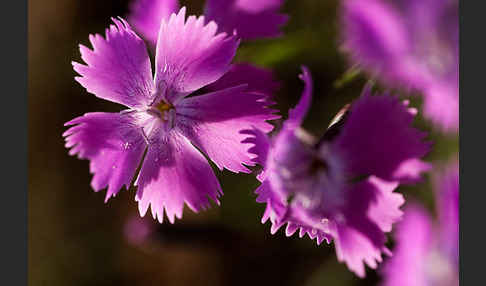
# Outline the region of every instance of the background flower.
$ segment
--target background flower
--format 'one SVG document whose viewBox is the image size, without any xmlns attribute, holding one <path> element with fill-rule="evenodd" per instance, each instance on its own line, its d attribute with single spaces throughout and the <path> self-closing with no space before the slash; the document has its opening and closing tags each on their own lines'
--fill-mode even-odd
<svg viewBox="0 0 486 286">
<path fill-rule="evenodd" d="M 457 132 L 459 116 L 459 45 L 458 0 L 393 1 L 379 0 L 343 0 L 341 20 L 343 48 L 348 52 L 353 63 L 357 64 L 378 78 L 393 86 L 419 90 L 424 96 L 424 111 L 427 117 L 444 130 Z"/>
<path fill-rule="evenodd" d="M 402 214 L 399 208 L 405 201 L 401 195 L 393 192 L 400 183 L 415 182 L 420 180 L 421 173 L 430 169 L 430 165 L 420 160 L 428 151 L 431 145 L 424 141 L 425 134 L 411 126 L 412 120 L 417 111 L 407 106 L 409 102 L 400 102 L 396 97 L 388 95 L 372 96 L 370 86 L 366 87 L 361 96 L 349 105 L 339 119 L 334 121 L 319 141 L 300 127 L 311 104 L 312 92 L 312 81 L 309 71 L 304 66 L 301 78 L 306 85 L 298 104 L 289 111 L 289 118 L 285 121 L 279 133 L 272 138 L 268 137 L 258 129 L 246 130 L 242 133 L 254 135 L 244 141 L 254 144 L 249 150 L 257 155 L 256 161 L 264 167 L 258 178 L 262 183 L 256 190 L 258 202 L 267 204 L 262 223 L 270 219 L 272 235 L 282 226 L 286 226 L 286 235 L 291 237 L 298 229 L 300 238 L 306 234 L 312 239 L 316 239 L 319 245 L 324 239 L 329 243 L 334 242 L 338 260 L 346 263 L 349 269 L 361 277 L 365 276 L 365 264 L 374 269 L 382 260 L 381 253 L 391 254 L 385 245 L 385 232 L 391 231 L 392 225 L 400 219 Z"/>
</svg>

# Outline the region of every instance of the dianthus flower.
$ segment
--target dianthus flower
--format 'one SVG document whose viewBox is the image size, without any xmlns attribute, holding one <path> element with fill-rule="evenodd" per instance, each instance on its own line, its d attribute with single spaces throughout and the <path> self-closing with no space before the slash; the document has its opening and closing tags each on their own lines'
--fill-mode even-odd
<svg viewBox="0 0 486 286">
<path fill-rule="evenodd" d="M 436 208 L 438 212 L 438 220 L 434 222 L 426 210 L 418 204 L 414 203 L 407 206 L 403 221 L 397 225 L 396 246 L 393 257 L 384 264 L 383 272 L 384 276 L 384 285 L 403 286 L 454 286 L 459 285 L 459 250 L 458 246 L 459 240 L 459 178 L 458 167 L 455 163 L 447 169 L 442 175 L 436 177 Z"/>
<path fill-rule="evenodd" d="M 272 234 L 286 224 L 286 236 L 292 236 L 298 229 L 300 238 L 306 234 L 320 244 L 324 239 L 329 243 L 334 240 L 338 260 L 346 263 L 349 269 L 362 278 L 365 274 L 364 263 L 374 269 L 382 259 L 381 254 L 390 252 L 385 246 L 385 233 L 391 231 L 393 223 L 401 218 L 402 213 L 399 208 L 404 202 L 403 195 L 393 192 L 400 183 L 409 183 L 419 181 L 422 172 L 429 169 L 429 165 L 419 159 L 429 151 L 430 144 L 424 141 L 425 134 L 411 126 L 416 110 L 408 107 L 406 103 L 393 96 L 372 96 L 370 88 L 366 88 L 360 98 L 339 113 L 319 141 L 300 127 L 310 105 L 312 93 L 312 79 L 307 69 L 303 68 L 302 79 L 306 85 L 298 105 L 289 111 L 289 116 L 276 136 L 270 138 L 256 128 L 242 132 L 251 136 L 243 142 L 254 144 L 249 150 L 258 156 L 254 160 L 264 167 L 258 178 L 262 182 L 256 191 L 258 202 L 267 204 L 262 223 L 270 220 Z"/>
<path fill-rule="evenodd" d="M 410 0 L 406 1 L 364 0 L 345 0 L 342 9 L 341 21 L 343 29 L 343 47 L 350 55 L 353 62 L 392 85 L 414 89 L 420 91 L 424 96 L 424 114 L 445 131 L 454 131 L 458 130 L 459 108 L 459 43 L 458 0 Z"/>
<path fill-rule="evenodd" d="M 129 108 L 118 113 L 89 112 L 66 123 L 73 126 L 64 133 L 67 148 L 71 148 L 70 154 L 90 160 L 90 171 L 94 174 L 91 184 L 94 190 L 98 191 L 107 187 L 106 200 L 116 195 L 123 185 L 128 189 L 139 165 L 143 161 L 135 183 L 137 187 L 136 200 L 139 206 L 140 214 L 144 216 L 150 205 L 153 217 L 162 222 L 164 210 L 171 223 L 182 216 L 184 202 L 195 212 L 208 207 L 210 198 L 219 204 L 218 198 L 222 193 L 219 183 L 204 154 L 221 170 L 225 168 L 233 172 L 250 172 L 243 164 L 253 166 L 252 157 L 241 142 L 246 137 L 238 131 L 256 126 L 267 132 L 273 128 L 266 120 L 278 118 L 268 106 L 271 102 L 265 94 L 249 90 L 243 83 L 201 95 L 191 93 L 215 82 L 228 71 L 239 42 L 235 35 L 229 37 L 224 33 L 216 34 L 217 26 L 214 22 L 205 23 L 204 17 L 189 16 L 185 21 L 185 7 L 177 14 L 172 14 L 168 20 L 161 22 L 156 49 L 154 80 L 152 76 L 151 65 L 145 44 L 135 33 L 126 21 L 113 19 L 114 24 L 106 32 L 106 40 L 100 35 L 90 35 L 93 51 L 80 44 L 81 55 L 86 65 L 74 62 L 72 67 L 81 75 L 75 79 L 91 93 L 100 98 L 124 105 Z"/>
<path fill-rule="evenodd" d="M 204 7 L 204 14 L 207 21 L 215 21 L 218 25 L 218 32 L 225 32 L 231 35 L 236 30 L 238 36 L 245 40 L 281 36 L 280 28 L 288 21 L 288 16 L 278 13 L 284 0 L 207 0 Z M 131 13 L 128 20 L 145 38 L 155 45 L 157 38 L 160 21 L 163 18 L 168 18 L 172 13 L 177 12 L 179 5 L 179 0 L 135 0 L 132 4 L 131 9 Z"/>
</svg>

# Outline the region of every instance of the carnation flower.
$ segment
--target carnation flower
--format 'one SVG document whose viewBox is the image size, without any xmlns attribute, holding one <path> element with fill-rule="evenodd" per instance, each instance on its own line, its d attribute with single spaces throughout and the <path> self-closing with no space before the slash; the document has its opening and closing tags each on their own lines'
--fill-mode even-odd
<svg viewBox="0 0 486 286">
<path fill-rule="evenodd" d="M 252 157 L 241 142 L 246 136 L 238 131 L 254 126 L 268 132 L 274 127 L 265 121 L 278 118 L 268 106 L 271 102 L 266 94 L 251 91 L 243 82 L 201 95 L 191 95 L 196 91 L 219 80 L 229 69 L 239 43 L 235 35 L 229 37 L 224 33 L 216 34 L 217 26 L 214 22 L 205 23 L 204 17 L 189 16 L 185 21 L 185 7 L 177 14 L 172 14 L 169 19 L 161 22 L 156 49 L 154 78 L 152 78 L 151 64 L 144 41 L 138 37 L 126 21 L 113 19 L 114 24 L 106 32 L 106 40 L 100 35 L 90 35 L 93 50 L 80 46 L 81 55 L 86 65 L 73 62 L 73 68 L 81 75 L 75 78 L 89 92 L 100 98 L 124 105 L 129 108 L 118 113 L 89 112 L 66 123 L 70 127 L 64 134 L 71 155 L 90 160 L 90 172 L 94 174 L 91 184 L 95 192 L 107 187 L 106 200 L 116 195 L 123 185 L 128 188 L 141 162 L 141 168 L 134 183 L 137 187 L 136 200 L 139 206 L 140 213 L 143 217 L 151 205 L 152 216 L 162 222 L 164 210 L 171 223 L 182 216 L 184 203 L 195 212 L 209 207 L 209 198 L 219 204 L 218 197 L 223 193 L 218 181 L 204 154 L 220 169 L 225 168 L 233 172 L 250 172 L 245 165 L 253 166 Z"/>
<path fill-rule="evenodd" d="M 458 0 L 411 0 L 407 1 L 361 0 L 345 0 L 342 9 L 341 23 L 343 28 L 343 47 L 350 55 L 353 62 L 392 85 L 416 89 L 424 94 L 424 114 L 445 131 L 454 131 L 458 129 L 459 109 L 459 52 Z"/>
<path fill-rule="evenodd" d="M 424 141 L 425 134 L 410 126 L 417 111 L 395 97 L 388 95 L 373 96 L 369 87 L 364 90 L 360 98 L 342 110 L 328 128 L 323 137 L 319 140 L 300 127 L 310 106 L 312 93 L 312 79 L 307 69 L 303 68 L 302 78 L 305 84 L 305 89 L 297 106 L 289 112 L 289 116 L 279 133 L 271 138 L 257 128 L 242 132 L 253 136 L 243 141 L 254 145 L 248 150 L 258 155 L 254 160 L 264 167 L 258 177 L 262 185 L 256 190 L 258 202 L 267 204 L 262 223 L 270 220 L 272 234 L 285 224 L 287 237 L 298 231 L 301 238 L 306 234 L 320 244 L 324 239 L 329 243 L 334 240 L 338 260 L 346 263 L 349 269 L 362 278 L 365 274 L 365 264 L 375 269 L 383 253 L 390 253 L 385 244 L 386 238 L 385 233 L 391 231 L 393 224 L 403 215 L 399 208 L 404 202 L 403 195 L 393 192 L 399 184 L 418 182 L 423 172 L 429 169 L 429 165 L 420 159 L 429 151 L 430 144 Z"/>
</svg>

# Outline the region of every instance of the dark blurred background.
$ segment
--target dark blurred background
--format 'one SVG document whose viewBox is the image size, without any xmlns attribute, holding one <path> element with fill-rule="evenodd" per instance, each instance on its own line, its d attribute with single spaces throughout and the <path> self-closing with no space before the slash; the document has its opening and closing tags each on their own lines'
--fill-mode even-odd
<svg viewBox="0 0 486 286">
<path fill-rule="evenodd" d="M 225 194 L 221 200 L 221 206 L 196 214 L 185 208 L 183 219 L 172 225 L 166 223 L 159 225 L 149 214 L 144 218 L 139 218 L 134 189 L 124 190 L 106 204 L 104 202 L 105 190 L 95 194 L 91 188 L 88 161 L 69 156 L 62 137 L 65 122 L 89 111 L 120 111 L 120 106 L 97 98 L 87 92 L 75 81 L 71 61 L 80 61 L 78 43 L 88 45 L 88 33 L 103 33 L 112 16 L 127 16 L 130 1 L 62 0 L 29 0 L 29 7 L 29 214 L 29 285 L 145 285 L 310 285 L 377 285 L 380 276 L 369 269 L 366 279 L 359 279 L 337 261 L 333 245 L 318 245 L 307 237 L 299 239 L 297 234 L 289 238 L 285 237 L 283 229 L 273 236 L 268 223 L 263 226 L 260 221 L 265 206 L 255 203 L 254 190 L 258 184 L 253 175 L 236 175 L 229 172 L 217 172 Z M 275 96 L 283 116 L 297 101 L 304 87 L 297 76 L 300 72 L 300 65 L 305 64 L 311 69 L 315 86 L 313 106 L 303 126 L 317 136 L 322 134 L 333 116 L 344 105 L 358 96 L 367 80 L 366 75 L 349 76 L 350 64 L 339 50 L 338 1 L 332 0 L 287 1 L 282 10 L 291 16 L 288 25 L 284 28 L 285 36 L 277 39 L 263 40 L 242 44 L 235 60 L 248 62 L 273 69 L 282 86 Z M 416 125 L 430 132 L 430 139 L 434 141 L 434 150 L 425 158 L 439 164 L 453 158 L 459 149 L 457 136 L 445 136 L 430 128 L 430 124 L 418 117 Z M 422 201 L 429 208 L 434 209 L 430 180 L 428 176 L 423 184 L 413 187 L 400 188 L 406 197 Z M 204 1 L 181 1 L 188 9 L 188 14 L 201 14 Z M 126 234 L 127 226 L 129 230 L 140 228 L 147 233 L 136 239 Z M 420 100 L 412 99 L 412 105 L 420 108 Z"/>
</svg>

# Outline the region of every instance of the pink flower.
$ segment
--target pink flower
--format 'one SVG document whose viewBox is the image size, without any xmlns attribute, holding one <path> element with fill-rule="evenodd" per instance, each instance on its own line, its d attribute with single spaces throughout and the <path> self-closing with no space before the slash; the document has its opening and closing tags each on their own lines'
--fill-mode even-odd
<svg viewBox="0 0 486 286">
<path fill-rule="evenodd" d="M 188 96 L 193 92 L 218 80 L 231 69 L 230 63 L 240 42 L 235 36 L 228 36 L 224 33 L 216 34 L 217 26 L 214 22 L 205 23 L 204 17 L 189 16 L 185 21 L 185 7 L 177 14 L 172 14 L 168 20 L 162 20 L 158 36 L 155 61 L 155 77 L 152 77 L 151 65 L 145 44 L 123 19 L 117 20 L 106 31 L 106 40 L 100 35 L 90 35 L 93 50 L 80 46 L 81 55 L 86 65 L 74 62 L 74 69 L 81 75 L 75 79 L 91 93 L 98 97 L 124 105 L 129 108 L 118 113 L 89 113 L 65 123 L 73 126 L 62 135 L 66 137 L 66 147 L 71 148 L 70 154 L 90 161 L 90 171 L 94 174 L 91 184 L 95 192 L 107 187 L 106 200 L 116 195 L 124 184 L 127 190 L 141 162 L 141 168 L 136 180 L 137 192 L 136 197 L 142 217 L 151 205 L 152 216 L 162 222 L 164 211 L 171 223 L 182 216 L 184 203 L 195 212 L 210 207 L 209 198 L 219 203 L 218 198 L 222 193 L 218 180 L 203 154 L 209 157 L 219 169 L 225 168 L 233 172 L 250 172 L 244 165 L 253 166 L 252 157 L 241 142 L 247 137 L 238 131 L 255 126 L 267 132 L 274 127 L 265 121 L 278 118 L 268 106 L 271 102 L 265 94 L 249 90 L 244 82 L 202 95 Z"/>
</svg>

